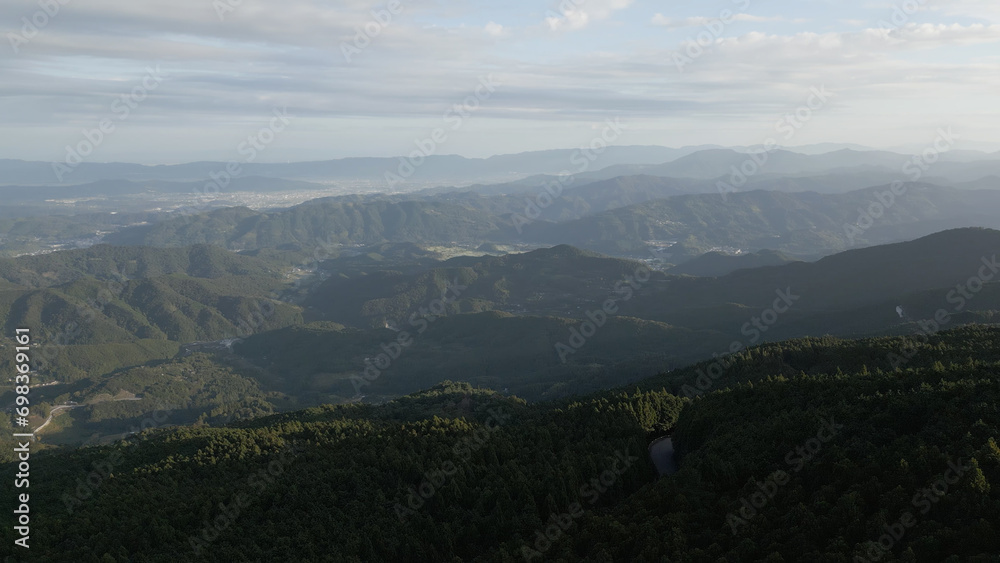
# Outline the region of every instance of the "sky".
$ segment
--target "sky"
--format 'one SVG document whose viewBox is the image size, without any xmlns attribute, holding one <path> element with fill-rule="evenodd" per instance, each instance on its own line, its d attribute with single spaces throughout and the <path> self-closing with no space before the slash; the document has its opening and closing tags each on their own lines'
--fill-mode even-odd
<svg viewBox="0 0 1000 563">
<path fill-rule="evenodd" d="M 95 162 L 123 161 L 149 164 L 246 159 L 239 149 L 250 138 L 258 162 L 321 160 L 357 156 L 399 156 L 417 151 L 473 157 L 587 145 L 617 120 L 623 128 L 614 145 L 756 145 L 772 139 L 785 146 L 832 142 L 887 148 L 926 146 L 940 128 L 950 128 L 962 147 L 1000 150 L 1000 117 L 995 100 L 1000 88 L 1000 3 L 995 0 L 913 0 L 894 2 L 823 0 L 720 0 L 714 1 L 590 0 L 485 2 L 481 0 L 3 0 L 0 9 L 0 158 L 61 162 L 71 149 L 92 147 L 85 159 Z"/>
</svg>

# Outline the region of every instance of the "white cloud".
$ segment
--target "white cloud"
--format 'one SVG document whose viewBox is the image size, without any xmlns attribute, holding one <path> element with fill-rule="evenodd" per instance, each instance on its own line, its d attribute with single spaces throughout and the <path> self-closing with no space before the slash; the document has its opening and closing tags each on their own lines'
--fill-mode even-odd
<svg viewBox="0 0 1000 563">
<path fill-rule="evenodd" d="M 876 23 L 887 15 L 885 7 L 849 10 L 825 19 L 810 12 L 787 12 L 785 17 L 814 16 L 799 34 L 786 32 L 783 17 L 733 14 L 741 25 L 730 28 L 680 75 L 669 57 L 687 44 L 667 44 L 663 29 L 621 17 L 631 27 L 601 29 L 590 49 L 551 32 L 583 29 L 619 15 L 633 0 L 564 0 L 544 27 L 525 14 L 490 12 L 490 23 L 460 24 L 481 18 L 462 1 L 426 4 L 408 0 L 352 65 L 345 64 L 340 47 L 372 20 L 371 9 L 384 9 L 386 0 L 287 0 L 283 3 L 245 2 L 220 22 L 209 0 L 92 0 L 68 6 L 15 57 L 7 46 L 0 56 L 0 138 L 1 158 L 20 150 L 19 139 L 32 139 L 33 151 L 54 153 L 108 112 L 110 101 L 142 76 L 146 66 L 160 62 L 171 76 L 121 130 L 156 150 L 160 132 L 181 131 L 186 138 L 217 135 L 229 151 L 228 136 L 235 139 L 276 105 L 288 105 L 300 128 L 313 128 L 314 136 L 299 144 L 314 159 L 333 146 L 349 154 L 359 145 L 339 132 L 344 123 L 380 155 L 399 138 L 400 147 L 413 141 L 394 124 L 419 121 L 418 130 L 437 123 L 445 109 L 469 95 L 484 73 L 504 74 L 498 94 L 477 112 L 475 123 L 500 123 L 494 136 L 484 124 L 482 138 L 520 150 L 522 127 L 556 135 L 598 115 L 619 114 L 661 127 L 664 136 L 681 129 L 706 141 L 730 143 L 726 127 L 739 128 L 787 110 L 809 86 L 824 83 L 838 92 L 836 109 L 846 107 L 886 131 L 955 114 L 955 124 L 1000 128 L 990 104 L 1000 86 L 1000 61 L 994 48 L 949 49 L 1000 42 L 1000 25 L 971 18 L 974 10 L 1000 17 L 990 2 L 939 0 L 919 17 L 935 23 L 909 23 L 885 36 Z M 657 13 L 652 22 L 694 36 L 711 18 L 671 18 Z M 34 0 L 0 3 L 0 21 L 16 22 L 38 8 Z M 840 22 L 854 25 L 849 32 L 831 33 Z M 173 143 L 174 151 L 189 150 L 187 143 Z M 40 133 L 66 127 L 64 134 Z"/>
<path fill-rule="evenodd" d="M 938 0 L 935 4 L 925 7 L 929 11 L 941 14 L 945 17 L 965 17 L 994 22 L 1000 22 L 1000 4 L 994 0 Z"/>
<path fill-rule="evenodd" d="M 966 26 L 955 24 L 908 24 L 892 32 L 889 36 L 899 41 L 915 44 L 922 47 L 928 47 L 954 45 L 967 45 L 996 42 L 1000 40 L 1000 24 L 991 25 L 977 24 Z"/>
<path fill-rule="evenodd" d="M 484 28 L 485 34 L 495 37 L 501 37 L 507 35 L 507 31 L 503 25 L 490 21 Z"/>
<path fill-rule="evenodd" d="M 558 7 L 559 13 L 549 12 L 544 21 L 550 30 L 557 31 L 566 29 L 571 30 L 578 30 L 587 27 L 591 22 L 603 20 L 609 18 L 614 12 L 628 8 L 635 0 L 563 0 Z"/>
<path fill-rule="evenodd" d="M 726 24 L 737 22 L 751 22 L 755 23 L 776 22 L 804 23 L 809 20 L 801 19 L 788 19 L 781 16 L 760 16 L 743 13 L 735 14 L 728 16 L 723 20 L 718 17 L 691 17 L 679 19 L 667 17 L 660 13 L 654 15 L 651 21 L 654 25 L 664 26 L 673 29 L 691 27 L 698 27 L 721 23 Z"/>
</svg>

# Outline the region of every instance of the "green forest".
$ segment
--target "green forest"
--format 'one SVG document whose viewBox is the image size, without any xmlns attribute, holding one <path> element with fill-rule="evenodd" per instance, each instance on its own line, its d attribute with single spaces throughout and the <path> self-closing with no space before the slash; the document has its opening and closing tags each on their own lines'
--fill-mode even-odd
<svg viewBox="0 0 1000 563">
<path fill-rule="evenodd" d="M 711 278 L 672 273 L 660 264 L 610 257 L 566 246 L 492 257 L 489 250 L 449 257 L 445 248 L 383 243 L 316 254 L 297 246 L 236 253 L 207 245 L 170 248 L 105 246 L 0 261 L 0 307 L 8 330 L 29 325 L 35 337 L 31 427 L 45 426 L 31 452 L 32 561 L 102 562 L 215 561 L 830 561 L 989 561 L 997 551 L 998 399 L 1000 285 L 990 280 L 1000 233 L 986 229 L 958 229 L 904 243 L 853 250 L 811 262 L 789 261 L 724 273 Z M 0 460 L 12 475 L 16 470 L 11 422 L 4 417 L 0 431 Z M 680 470 L 660 475 L 663 454 Z M 3 498 L 15 502 L 13 482 L 3 483 Z M 0 367 L 12 371 L 13 354 L 3 354 Z M 667 455 L 650 445 L 669 437 Z M 9 547 L 16 533 L 8 527 L 1 535 Z"/>
<path fill-rule="evenodd" d="M 858 340 L 804 339 L 762 345 L 726 359 L 726 373 L 708 390 L 688 398 L 680 390 L 711 368 L 709 361 L 656 376 L 627 387 L 568 399 L 535 403 L 460 383 L 446 382 L 387 403 L 325 406 L 231 423 L 223 427 L 152 429 L 111 445 L 43 453 L 33 464 L 36 553 L 48 561 L 164 561 L 303 560 L 326 561 L 832 561 L 988 561 L 998 550 L 1000 455 L 997 421 L 1000 328 L 974 325 L 921 338 L 906 336 Z M 645 449 L 653 438 L 671 433 L 681 470 L 659 478 Z M 906 367 L 892 369 L 893 355 L 910 354 Z"/>
</svg>

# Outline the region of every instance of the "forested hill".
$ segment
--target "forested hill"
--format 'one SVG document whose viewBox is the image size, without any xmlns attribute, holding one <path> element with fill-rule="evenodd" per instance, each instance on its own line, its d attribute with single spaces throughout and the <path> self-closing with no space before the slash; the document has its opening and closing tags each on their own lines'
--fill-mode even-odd
<svg viewBox="0 0 1000 563">
<path fill-rule="evenodd" d="M 312 265 L 289 268 L 294 251 L 274 250 L 237 254 L 209 245 L 170 249 L 97 246 L 87 249 L 0 261 L 0 275 L 21 283 L 0 286 L 0 315 L 9 333 L 21 325 L 37 331 L 39 383 L 62 382 L 35 390 L 40 425 L 48 415 L 44 405 L 82 404 L 45 429 L 52 443 L 82 443 L 97 434 L 115 435 L 167 399 L 186 406 L 174 423 L 223 420 L 222 413 L 253 414 L 355 400 L 379 402 L 427 388 L 443 380 L 459 380 L 533 400 L 547 400 L 617 386 L 745 346 L 808 335 L 850 336 L 901 333 L 945 310 L 945 328 L 1000 319 L 1000 286 L 993 272 L 1000 231 L 960 228 L 904 243 L 849 251 L 817 261 L 740 270 L 718 278 L 696 278 L 649 270 L 640 262 L 608 257 L 566 246 L 498 257 L 460 257 L 442 261 L 443 254 L 411 244 L 381 245 L 363 253 L 347 251 L 321 265 L 328 277 L 306 277 L 307 283 L 291 285 L 296 276 L 310 276 Z M 226 391 L 235 388 L 247 390 L 241 400 Z M 286 298 L 290 292 L 302 298 L 303 308 Z M 103 404 L 130 395 L 141 400 Z M 188 356 L 203 352 L 212 356 L 200 361 Z M 956 302 L 959 288 L 972 296 Z M 384 352 L 393 356 L 389 365 L 379 359 Z M 902 319 L 896 311 L 901 305 L 909 316 Z M 0 364 L 11 370 L 9 355 Z"/>
<path fill-rule="evenodd" d="M 353 272 L 340 272 L 317 286 L 302 304 L 324 320 L 362 327 L 382 327 L 384 323 L 406 319 L 420 307 L 441 296 L 451 284 L 456 284 L 454 294 L 448 293 L 457 304 L 455 309 L 465 312 L 486 310 L 570 316 L 579 315 L 581 308 L 603 302 L 615 289 L 615 284 L 642 269 L 649 271 L 639 262 L 614 258 L 564 245 L 520 254 L 510 254 L 498 257 L 460 257 L 435 264 L 425 271 L 405 273 L 395 268 Z M 649 273 L 659 281 L 665 277 L 659 273 Z"/>
<path fill-rule="evenodd" d="M 740 270 L 715 278 L 697 278 L 653 271 L 636 290 L 623 291 L 622 280 L 643 275 L 641 263 L 602 256 L 565 246 L 500 257 L 458 258 L 433 265 L 425 271 L 402 272 L 394 266 L 340 273 L 319 284 L 304 302 L 313 318 L 357 327 L 382 327 L 387 323 L 403 323 L 423 306 L 440 297 L 451 282 L 463 287 L 450 295 L 449 312 L 503 311 L 512 313 L 579 318 L 609 297 L 622 297 L 618 314 L 689 328 L 719 331 L 728 340 L 719 344 L 726 347 L 749 319 L 773 305 L 777 291 L 789 291 L 796 297 L 789 310 L 769 329 L 768 338 L 778 332 L 782 338 L 821 334 L 852 335 L 892 330 L 902 322 L 895 309 L 902 304 L 913 319 L 932 318 L 940 307 L 957 314 L 1000 309 L 999 265 L 994 259 L 1000 249 L 1000 230 L 969 228 L 946 231 L 902 243 L 849 250 L 811 263 L 795 262 Z M 975 294 L 960 307 L 948 299 L 957 286 L 981 275 L 985 277 L 973 282 Z"/>
<path fill-rule="evenodd" d="M 108 235 L 105 242 L 122 245 L 173 246 L 212 244 L 238 251 L 296 244 L 313 249 L 321 244 L 369 245 L 386 242 L 449 243 L 476 245 L 486 242 L 553 245 L 566 244 L 615 255 L 646 256 L 650 241 L 677 242 L 671 260 L 676 263 L 723 246 L 748 250 L 774 249 L 799 258 L 813 258 L 854 247 L 912 239 L 947 229 L 972 226 L 1000 227 L 1000 219 L 982 211 L 1000 204 L 1000 190 L 966 190 L 923 183 L 907 183 L 896 189 L 901 195 L 892 195 L 889 184 L 842 193 L 790 192 L 743 189 L 722 197 L 714 188 L 710 193 L 690 193 L 684 182 L 640 177 L 624 177 L 596 184 L 567 186 L 553 200 L 541 185 L 525 194 L 485 195 L 469 192 L 436 196 L 395 196 L 383 200 L 353 196 L 313 200 L 287 209 L 264 212 L 241 207 L 221 209 L 195 215 L 168 218 L 154 224 L 130 227 Z M 859 212 L 877 204 L 885 209 L 873 207 L 876 219 Z"/>
<path fill-rule="evenodd" d="M 684 243 L 692 257 L 716 247 L 725 246 L 753 250 L 766 248 L 797 256 L 824 255 L 853 247 L 912 239 L 947 229 L 970 226 L 1000 227 L 1000 221 L 981 213 L 1000 202 L 1000 192 L 993 190 L 962 190 L 919 183 L 907 183 L 883 212 L 873 208 L 877 218 L 863 217 L 863 211 L 882 199 L 888 203 L 889 184 L 838 194 L 807 192 L 790 193 L 760 190 L 740 190 L 722 197 L 718 193 L 683 195 L 631 205 L 560 223 L 534 222 L 524 227 L 524 238 L 550 244 L 566 243 L 603 252 L 644 251 L 649 240 L 678 241 Z M 846 229 L 860 223 L 867 228 Z M 674 260 L 681 258 L 675 251 Z"/>
<path fill-rule="evenodd" d="M 47 380 L 72 381 L 85 377 L 97 378 L 112 371 L 174 356 L 180 345 L 194 341 L 233 338 L 251 331 L 284 327 L 302 320 L 299 308 L 275 299 L 288 284 L 283 260 L 241 255 L 208 245 L 166 249 L 98 245 L 85 249 L 0 260 L 0 319 L 8 335 L 17 327 L 31 327 L 44 351 L 35 355 L 36 367 Z M 0 358 L 0 364 L 11 370 L 9 358 Z"/>
<path fill-rule="evenodd" d="M 681 472 L 671 478 L 652 483 L 613 508 L 584 519 L 568 540 L 556 543 L 545 560 L 630 561 L 919 561 L 993 561 L 1000 548 L 997 513 L 1000 509 L 1000 417 L 998 411 L 1000 328 L 969 327 L 933 336 L 926 345 L 917 337 L 846 342 L 830 340 L 778 343 L 744 355 L 726 373 L 768 378 L 702 396 L 681 414 L 675 434 L 683 455 Z M 888 366 L 893 355 L 910 359 L 897 371 Z"/>
<path fill-rule="evenodd" d="M 322 243 L 375 244 L 387 241 L 414 242 L 465 241 L 483 239 L 485 234 L 501 228 L 498 218 L 470 206 L 438 201 L 383 201 L 365 202 L 319 200 L 272 213 L 255 212 L 245 208 L 230 208 L 167 220 L 152 225 L 129 228 L 110 235 L 105 240 L 111 244 L 157 246 L 179 246 L 208 243 L 235 250 L 266 248 L 295 243 L 312 248 Z"/>
<path fill-rule="evenodd" d="M 718 252 L 710 252 L 670 269 L 669 273 L 673 275 L 689 275 L 699 277 L 721 277 L 741 269 L 750 269 L 768 266 L 775 266 L 785 264 L 795 260 L 779 252 L 768 250 L 763 250 L 756 253 L 743 254 L 734 256 Z"/>
<path fill-rule="evenodd" d="M 104 245 L 98 245 L 85 249 L 71 250 L 34 256 L 0 259 L 0 279 L 16 284 L 34 288 L 61 285 L 86 277 L 92 277 L 100 281 L 124 282 L 131 279 L 156 277 L 179 274 L 200 278 L 219 278 L 227 276 L 241 276 L 250 280 L 263 278 L 278 279 L 283 273 L 275 265 L 253 257 L 242 256 L 211 245 L 196 245 L 180 248 L 127 247 Z"/>
<path fill-rule="evenodd" d="M 244 422 L 227 427 L 153 431 L 110 446 L 39 455 L 32 465 L 33 554 L 47 561 L 223 561 L 244 560 L 377 561 L 829 561 L 987 561 L 1000 550 L 1000 446 L 1000 385 L 1000 328 L 979 325 L 931 335 L 849 341 L 824 338 L 765 344 L 724 360 L 721 374 L 710 362 L 662 375 L 629 388 L 555 403 L 526 404 L 514 398 L 450 383 L 385 404 L 323 407 Z M 647 442 L 671 429 L 681 457 L 681 472 L 658 480 L 645 451 Z M 670 394 L 704 374 L 710 384 L 693 400 Z M 95 468 L 86 488 L 83 466 Z M 9 547 L 13 531 L 4 529 L 1 539 Z M 893 370 L 893 354 L 908 360 Z"/>
</svg>

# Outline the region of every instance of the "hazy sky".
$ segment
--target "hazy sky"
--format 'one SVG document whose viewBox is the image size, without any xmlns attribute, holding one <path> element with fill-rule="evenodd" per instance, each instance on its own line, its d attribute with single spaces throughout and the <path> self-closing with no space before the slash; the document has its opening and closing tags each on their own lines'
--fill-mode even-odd
<svg viewBox="0 0 1000 563">
<path fill-rule="evenodd" d="M 403 0 L 386 24 L 376 24 L 372 11 L 386 10 L 390 2 L 286 0 L 4 0 L 0 5 L 0 78 L 0 158 L 57 161 L 105 118 L 114 126 L 87 160 L 155 163 L 236 159 L 239 143 L 272 121 L 274 108 L 287 108 L 291 121 L 257 157 L 258 161 L 314 160 L 352 156 L 404 155 L 439 127 L 448 132 L 435 153 L 474 156 L 586 145 L 608 119 L 618 118 L 626 129 L 616 143 L 632 145 L 756 144 L 772 137 L 788 145 L 833 141 L 884 147 L 931 142 L 936 128 L 949 126 L 964 140 L 994 142 L 1000 123 L 995 99 L 1000 89 L 1000 5 L 996 0 L 932 0 L 901 2 L 818 0 L 653 1 L 649 0 L 503 1 Z M 804 121 L 778 131 L 778 121 L 811 101 L 815 109 Z M 463 119 L 445 113 L 466 98 L 480 105 Z M 482 78 L 489 76 L 498 84 L 488 98 L 473 99 Z M 814 87 L 829 92 L 825 102 L 809 94 Z M 118 99 L 134 91 L 143 101 Z M 44 25 L 25 27 L 22 17 Z M 160 77 L 146 76 L 159 65 Z"/>
</svg>

